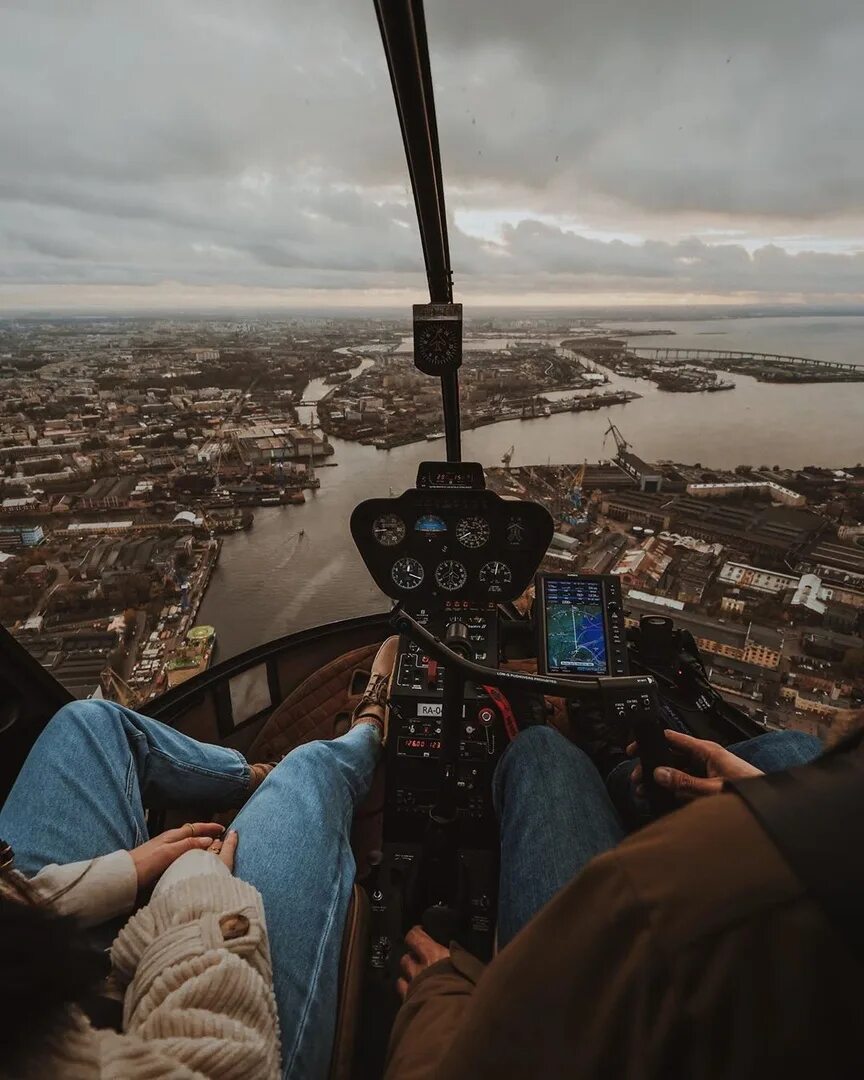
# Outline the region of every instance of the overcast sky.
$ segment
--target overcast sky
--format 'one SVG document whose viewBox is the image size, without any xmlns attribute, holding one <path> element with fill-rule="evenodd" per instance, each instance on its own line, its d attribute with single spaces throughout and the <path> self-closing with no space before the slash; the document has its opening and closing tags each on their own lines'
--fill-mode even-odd
<svg viewBox="0 0 864 1080">
<path fill-rule="evenodd" d="M 864 2 L 849 0 L 426 0 L 457 296 L 466 302 L 556 305 L 711 302 L 864 303 Z M 399 131 L 371 0 L 0 0 L 0 309 L 249 305 L 403 305 L 423 298 L 425 282 Z"/>
</svg>

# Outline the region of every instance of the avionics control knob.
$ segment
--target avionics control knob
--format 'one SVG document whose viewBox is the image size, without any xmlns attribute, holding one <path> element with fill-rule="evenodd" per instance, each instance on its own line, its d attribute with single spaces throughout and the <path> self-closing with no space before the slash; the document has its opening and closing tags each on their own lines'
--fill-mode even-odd
<svg viewBox="0 0 864 1080">
<path fill-rule="evenodd" d="M 495 713 L 490 707 L 482 707 L 478 712 L 478 719 L 482 725 L 489 725 L 493 723 L 495 718 Z"/>
</svg>

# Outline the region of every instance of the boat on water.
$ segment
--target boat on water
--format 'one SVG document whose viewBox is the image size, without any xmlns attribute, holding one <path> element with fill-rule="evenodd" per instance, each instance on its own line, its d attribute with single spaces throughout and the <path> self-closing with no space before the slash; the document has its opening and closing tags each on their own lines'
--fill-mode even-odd
<svg viewBox="0 0 864 1080">
<path fill-rule="evenodd" d="M 198 625 L 192 627 L 187 633 L 185 641 L 165 667 L 168 689 L 171 689 L 206 671 L 211 666 L 216 646 L 216 629 L 211 625 Z"/>
<path fill-rule="evenodd" d="M 426 441 L 434 441 L 446 438 L 445 437 L 445 433 L 442 431 L 429 433 L 425 437 Z"/>
</svg>

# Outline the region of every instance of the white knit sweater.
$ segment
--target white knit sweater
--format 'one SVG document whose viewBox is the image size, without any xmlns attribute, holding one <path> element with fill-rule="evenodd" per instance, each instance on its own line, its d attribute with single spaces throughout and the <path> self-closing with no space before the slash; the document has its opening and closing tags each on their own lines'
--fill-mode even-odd
<svg viewBox="0 0 864 1080">
<path fill-rule="evenodd" d="M 93 1029 L 81 1011 L 70 1010 L 68 1026 L 31 1060 L 21 1080 L 61 1077 L 71 1080 L 134 1080 L 279 1078 L 280 1066 L 278 1026 L 264 913 L 260 894 L 253 887 L 232 877 L 222 862 L 206 852 L 192 852 L 178 859 L 160 881 L 149 904 L 131 917 L 114 942 L 111 953 L 115 974 L 124 990 L 123 1033 Z M 86 918 L 95 903 L 100 915 L 128 896 L 129 881 L 124 879 L 119 852 L 95 863 L 86 893 L 77 887 L 61 897 L 56 905 Z M 56 867 L 32 879 L 46 895 L 69 873 L 66 867 Z M 104 888 L 88 900 L 86 895 L 98 881 Z M 109 880 L 117 888 L 111 900 Z"/>
</svg>

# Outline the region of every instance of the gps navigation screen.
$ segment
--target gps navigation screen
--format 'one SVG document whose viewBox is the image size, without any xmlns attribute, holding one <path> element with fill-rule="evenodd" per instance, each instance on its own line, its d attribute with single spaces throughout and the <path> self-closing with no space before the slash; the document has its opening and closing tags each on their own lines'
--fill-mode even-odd
<svg viewBox="0 0 864 1080">
<path fill-rule="evenodd" d="M 605 675 L 608 671 L 607 647 L 604 616 L 604 599 L 601 583 L 547 577 L 544 582 L 546 664 L 548 673 L 566 675 Z"/>
</svg>

